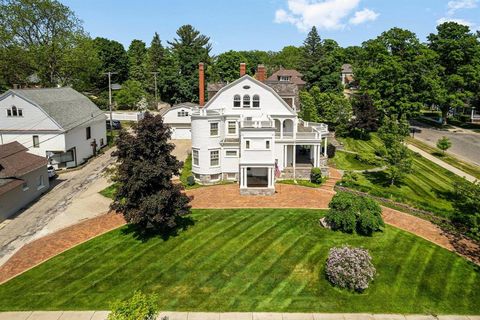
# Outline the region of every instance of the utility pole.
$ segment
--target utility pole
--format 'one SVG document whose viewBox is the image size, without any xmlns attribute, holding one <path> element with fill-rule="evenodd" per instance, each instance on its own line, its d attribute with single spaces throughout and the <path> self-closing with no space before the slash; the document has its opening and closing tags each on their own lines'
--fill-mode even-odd
<svg viewBox="0 0 480 320">
<path fill-rule="evenodd" d="M 154 108 L 158 108 L 158 102 L 157 85 L 157 78 L 158 72 L 149 72 L 154 75 L 154 79 L 155 93 L 155 97 L 156 107 Z"/>
<path fill-rule="evenodd" d="M 111 75 L 114 74 L 118 74 L 118 72 L 108 72 L 103 74 L 109 75 L 108 76 L 109 90 L 109 104 L 110 122 L 110 135 L 113 142 L 113 123 L 112 104 L 112 94 L 111 79 Z"/>
</svg>

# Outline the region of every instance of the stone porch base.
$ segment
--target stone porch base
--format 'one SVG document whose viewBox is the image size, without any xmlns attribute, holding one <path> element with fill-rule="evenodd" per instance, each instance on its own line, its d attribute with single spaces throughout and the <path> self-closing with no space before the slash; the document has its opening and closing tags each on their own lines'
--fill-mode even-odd
<svg viewBox="0 0 480 320">
<path fill-rule="evenodd" d="M 275 188 L 240 188 L 240 194 L 243 195 L 262 195 L 260 196 L 274 195 L 275 193 Z"/>
</svg>

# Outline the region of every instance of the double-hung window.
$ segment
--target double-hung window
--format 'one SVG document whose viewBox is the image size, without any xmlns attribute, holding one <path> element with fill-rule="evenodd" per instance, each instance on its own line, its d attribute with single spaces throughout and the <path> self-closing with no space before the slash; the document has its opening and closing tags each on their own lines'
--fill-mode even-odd
<svg viewBox="0 0 480 320">
<path fill-rule="evenodd" d="M 218 130 L 218 122 L 213 122 L 211 123 L 210 124 L 210 136 L 218 136 L 219 131 Z"/>
<path fill-rule="evenodd" d="M 197 165 L 198 167 L 199 163 L 199 151 L 195 149 L 193 149 L 192 152 L 192 157 L 193 165 Z"/>
<path fill-rule="evenodd" d="M 228 121 L 228 134 L 236 134 L 236 121 Z"/>
<path fill-rule="evenodd" d="M 218 166 L 219 164 L 219 150 L 211 150 L 210 153 L 210 166 Z"/>
</svg>

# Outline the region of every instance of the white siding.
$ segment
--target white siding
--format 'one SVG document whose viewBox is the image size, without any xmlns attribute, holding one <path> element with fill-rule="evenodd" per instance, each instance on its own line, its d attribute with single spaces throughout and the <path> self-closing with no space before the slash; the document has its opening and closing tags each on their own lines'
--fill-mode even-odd
<svg viewBox="0 0 480 320">
<path fill-rule="evenodd" d="M 90 122 L 81 126 L 75 128 L 71 130 L 66 133 L 66 151 L 72 148 L 76 148 L 76 153 L 77 165 L 81 164 L 87 159 L 93 155 L 93 148 L 91 144 L 95 138 L 97 145 L 97 150 L 101 149 L 100 143 L 102 138 L 105 144 L 107 143 L 106 136 L 106 129 L 105 120 L 102 116 L 99 120 Z M 87 126 L 91 128 L 91 139 L 86 139 L 86 130 Z"/>
<path fill-rule="evenodd" d="M 38 130 L 62 130 L 43 110 L 21 98 L 12 94 L 11 94 L 0 100 L 0 130 L 29 130 L 33 129 Z M 23 117 L 7 117 L 7 109 L 11 108 L 13 105 L 23 110 Z"/>
</svg>

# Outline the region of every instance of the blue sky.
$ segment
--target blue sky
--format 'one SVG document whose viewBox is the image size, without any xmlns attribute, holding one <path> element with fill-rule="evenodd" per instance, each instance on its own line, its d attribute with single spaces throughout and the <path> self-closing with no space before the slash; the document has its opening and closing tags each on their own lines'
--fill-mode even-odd
<svg viewBox="0 0 480 320">
<path fill-rule="evenodd" d="M 415 32 L 423 42 L 429 33 L 434 32 L 439 21 L 454 20 L 470 25 L 474 29 L 480 29 L 480 0 L 277 0 L 206 0 L 202 1 L 188 0 L 59 0 L 72 9 L 83 20 L 85 29 L 93 37 L 99 36 L 117 40 L 127 47 L 132 39 L 140 39 L 149 44 L 155 31 L 159 33 L 163 43 L 173 38 L 178 27 L 184 24 L 190 24 L 211 38 L 214 55 L 229 50 L 278 50 L 287 45 L 300 45 L 306 36 L 306 32 L 314 25 L 318 28 L 321 37 L 335 39 L 341 46 L 358 45 L 392 27 L 406 28 Z"/>
</svg>

